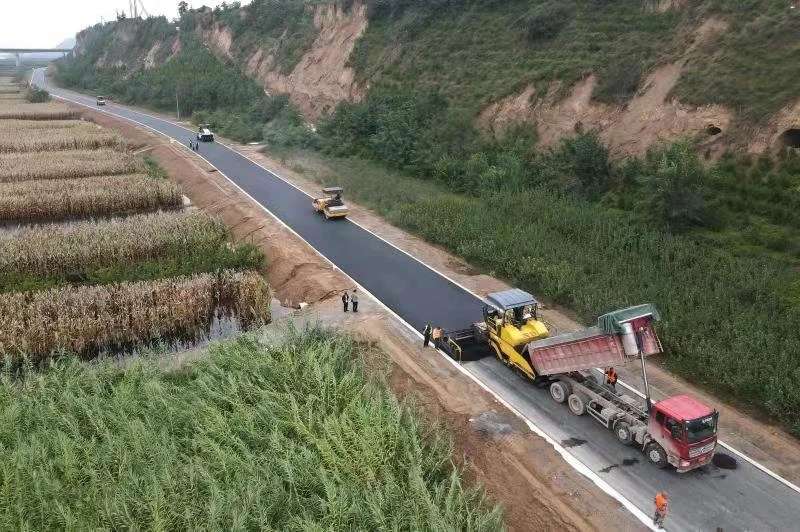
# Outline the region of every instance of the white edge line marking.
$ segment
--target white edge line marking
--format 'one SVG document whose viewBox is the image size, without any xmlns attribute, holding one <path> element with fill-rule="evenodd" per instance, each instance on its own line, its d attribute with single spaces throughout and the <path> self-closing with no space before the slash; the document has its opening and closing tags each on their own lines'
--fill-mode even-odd
<svg viewBox="0 0 800 532">
<path fill-rule="evenodd" d="M 421 336 L 419 332 L 337 266 L 281 220 L 218 169 L 219 173 L 257 204 L 303 241 L 325 260 L 361 288 L 412 331 Z M 431 266 L 355 221 L 347 217 L 346 221 L 354 224 L 437 274 L 480 300 L 484 298 L 458 282 L 448 277 Z M 800 493 L 799 487 L 721 440 L 717 440 L 719 444 L 743 459 L 761 471 L 777 480 L 794 491 Z M 237 155 L 251 162 L 310 198 L 313 198 L 308 193 L 275 172 L 265 167 L 256 161 L 223 143 L 217 143 Z M 439 353 L 449 360 L 499 400 L 505 406 L 533 427 L 532 422 L 493 392 L 481 381 L 470 372 L 452 360 L 448 355 Z M 138 124 L 172 140 L 173 138 L 147 125 L 132 119 L 112 113 L 106 110 L 96 109 L 90 105 L 61 96 L 54 95 L 58 98 Z M 127 110 L 173 125 L 193 134 L 194 131 L 172 121 L 153 115 L 133 109 Z M 566 453 L 574 459 L 575 457 L 562 448 L 564 453 L 559 450 L 560 446 L 536 426 L 535 432 L 553 444 L 562 456 Z M 641 397 L 645 397 L 641 392 L 620 380 L 619 383 Z M 200 154 L 194 153 L 199 157 L 215 168 L 213 164 Z M 646 523 L 650 523 L 650 518 L 646 517 Z M 598 477 L 599 482 L 606 482 Z"/>
</svg>

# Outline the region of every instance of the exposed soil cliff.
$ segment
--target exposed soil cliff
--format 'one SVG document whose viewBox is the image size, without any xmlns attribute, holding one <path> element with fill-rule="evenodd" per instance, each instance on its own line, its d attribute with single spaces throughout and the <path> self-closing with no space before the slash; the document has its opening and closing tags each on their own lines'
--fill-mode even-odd
<svg viewBox="0 0 800 532">
<path fill-rule="evenodd" d="M 364 95 L 364 88 L 356 84 L 354 71 L 347 64 L 355 43 L 367 27 L 366 6 L 362 0 L 356 0 L 346 9 L 338 3 L 315 5 L 313 9 L 313 22 L 318 34 L 309 49 L 305 51 L 297 65 L 287 74 L 282 72 L 270 47 L 259 46 L 245 52 L 240 59 L 243 70 L 251 77 L 260 82 L 268 93 L 288 94 L 293 104 L 311 121 L 315 121 L 323 114 L 331 111 L 340 101 L 359 101 Z M 233 33 L 224 24 L 215 21 L 208 28 L 201 31 L 202 38 L 219 56 L 229 59 L 235 58 Z"/>
<path fill-rule="evenodd" d="M 537 96 L 534 86 L 528 86 L 520 93 L 506 98 L 487 107 L 479 116 L 479 124 L 498 135 L 511 124 L 521 122 L 536 124 L 540 145 L 547 147 L 554 145 L 558 140 L 582 130 L 596 130 L 615 155 L 641 155 L 652 145 L 672 141 L 684 137 L 699 138 L 709 156 L 716 155 L 725 144 L 723 139 L 734 115 L 722 106 L 687 106 L 672 97 L 671 93 L 681 74 L 684 60 L 658 66 L 647 76 L 636 94 L 626 106 L 616 106 L 595 102 L 592 98 L 598 79 L 593 73 L 574 85 L 566 98 L 557 98 L 558 85 L 554 83 L 547 95 Z M 701 43 L 714 38 L 726 29 L 726 22 L 711 17 L 701 24 L 694 32 L 686 53 L 690 52 Z"/>
</svg>

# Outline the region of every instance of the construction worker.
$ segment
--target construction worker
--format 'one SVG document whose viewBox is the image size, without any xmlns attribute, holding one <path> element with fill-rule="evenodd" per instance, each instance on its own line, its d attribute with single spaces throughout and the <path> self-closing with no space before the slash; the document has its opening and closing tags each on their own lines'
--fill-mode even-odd
<svg viewBox="0 0 800 532">
<path fill-rule="evenodd" d="M 343 310 L 344 312 L 348 312 L 348 308 L 350 300 L 349 292 L 345 291 L 344 291 L 341 298 L 343 305 Z"/>
<path fill-rule="evenodd" d="M 605 372 L 606 381 L 606 385 L 612 390 L 616 393 L 616 385 L 618 378 L 617 373 L 613 367 L 609 367 Z"/>
<path fill-rule="evenodd" d="M 353 292 L 350 298 L 352 305 L 353 312 L 356 313 L 358 312 L 358 304 L 359 300 L 358 299 L 357 290 L 353 288 Z"/>
<path fill-rule="evenodd" d="M 656 494 L 654 501 L 655 503 L 655 513 L 653 519 L 653 524 L 659 528 L 664 528 L 664 521 L 667 515 L 668 503 L 667 493 L 665 491 L 661 491 Z"/>
<path fill-rule="evenodd" d="M 426 325 L 423 332 L 424 339 L 423 343 L 423 347 L 428 347 L 431 337 L 431 335 L 432 329 L 430 324 L 426 324 Z"/>
<path fill-rule="evenodd" d="M 441 341 L 444 335 L 444 332 L 442 328 L 437 326 L 432 329 L 432 335 L 431 335 L 433 343 L 436 348 L 440 348 Z"/>
</svg>

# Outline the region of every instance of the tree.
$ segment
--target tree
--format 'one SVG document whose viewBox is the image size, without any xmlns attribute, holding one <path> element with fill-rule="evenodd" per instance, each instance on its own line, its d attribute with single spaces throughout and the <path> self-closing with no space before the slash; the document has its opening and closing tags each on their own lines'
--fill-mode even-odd
<svg viewBox="0 0 800 532">
<path fill-rule="evenodd" d="M 649 155 L 648 172 L 640 179 L 644 189 L 644 198 L 641 205 L 648 216 L 655 222 L 664 225 L 674 232 L 684 231 L 692 227 L 708 225 L 712 222 L 704 193 L 704 183 L 705 171 L 696 154 L 688 143 L 677 143 L 662 151 Z"/>
<path fill-rule="evenodd" d="M 188 6 L 187 2 L 182 0 L 178 4 L 178 13 L 181 18 L 188 10 Z"/>
</svg>

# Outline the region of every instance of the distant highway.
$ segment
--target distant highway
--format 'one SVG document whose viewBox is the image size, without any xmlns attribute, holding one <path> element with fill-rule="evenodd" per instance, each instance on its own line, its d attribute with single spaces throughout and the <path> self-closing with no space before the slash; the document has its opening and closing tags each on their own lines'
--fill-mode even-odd
<svg viewBox="0 0 800 532">
<path fill-rule="evenodd" d="M 616 497 L 635 506 L 639 517 L 652 514 L 654 493 L 665 488 L 670 494 L 670 513 L 667 523 L 667 530 L 800 530 L 800 494 L 747 462 L 740 459 L 736 470 L 723 470 L 713 466 L 683 475 L 653 467 L 639 451 L 619 444 L 613 435 L 587 416 L 575 417 L 562 405 L 554 403 L 546 390 L 537 389 L 510 371 L 492 356 L 477 356 L 463 365 L 473 376 L 547 435 L 578 469 L 601 485 L 607 483 Z M 421 331 L 425 323 L 439 324 L 448 329 L 464 328 L 481 316 L 481 302 L 476 296 L 351 221 L 327 222 L 312 213 L 309 197 L 274 174 L 226 146 L 214 143 L 201 145 L 200 155 L 416 330 Z M 111 103 L 104 108 L 96 108 L 94 98 L 48 85 L 43 68 L 35 71 L 33 80 L 56 96 L 146 126 L 185 144 L 194 132 L 173 122 Z"/>
</svg>

